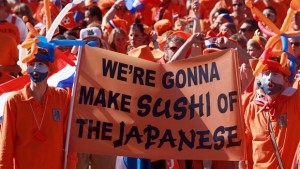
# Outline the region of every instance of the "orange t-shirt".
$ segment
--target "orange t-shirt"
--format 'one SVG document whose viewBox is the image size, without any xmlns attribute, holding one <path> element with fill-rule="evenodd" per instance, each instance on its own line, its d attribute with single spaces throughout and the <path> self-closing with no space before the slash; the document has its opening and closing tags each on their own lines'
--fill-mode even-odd
<svg viewBox="0 0 300 169">
<path fill-rule="evenodd" d="M 266 109 L 259 113 L 258 112 L 263 107 L 257 106 L 254 102 L 250 102 L 245 111 L 244 117 L 245 121 L 246 135 L 246 143 L 253 148 L 248 149 L 249 158 L 250 162 L 253 157 L 253 166 L 249 166 L 249 168 L 278 168 L 278 163 L 276 158 L 268 128 L 268 123 L 265 114 Z M 291 168 L 293 160 L 294 154 L 291 152 L 295 152 L 300 139 L 299 129 L 300 119 L 300 93 L 297 89 L 289 98 L 289 99 L 282 103 L 277 104 L 279 108 L 275 109 L 278 114 L 277 118 L 271 118 L 271 122 L 280 156 L 284 165 L 284 168 Z M 287 88 L 290 90 L 292 88 Z"/>
<path fill-rule="evenodd" d="M 15 39 L 10 36 L 3 33 L 0 33 L 0 48 L 1 54 L 0 61 L 0 65 L 16 65 L 16 64 L 18 60 L 18 53 L 17 44 L 15 40 Z"/>
<path fill-rule="evenodd" d="M 39 103 L 29 92 L 29 83 L 23 89 L 12 94 L 7 100 L 5 104 L 1 129 L 0 146 L 0 168 L 31 169 L 62 169 L 64 160 L 64 151 L 65 137 L 68 119 L 69 97 L 66 90 L 52 87 L 48 87 L 43 98 L 43 102 Z M 34 135 L 38 130 L 45 136 L 46 140 L 41 141 Z"/>
</svg>

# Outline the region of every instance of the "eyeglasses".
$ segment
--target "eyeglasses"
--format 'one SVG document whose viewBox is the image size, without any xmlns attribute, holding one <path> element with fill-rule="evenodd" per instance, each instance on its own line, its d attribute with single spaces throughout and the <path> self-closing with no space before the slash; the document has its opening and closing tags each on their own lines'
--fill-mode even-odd
<svg viewBox="0 0 300 169">
<path fill-rule="evenodd" d="M 238 4 L 232 4 L 232 6 L 236 6 L 240 7 L 244 4 L 240 3 L 236 3 Z"/>
<path fill-rule="evenodd" d="M 273 13 L 263 13 L 263 15 L 265 15 L 267 17 L 273 17 L 277 15 Z"/>
<path fill-rule="evenodd" d="M 178 50 L 178 47 L 174 46 L 173 47 L 169 47 L 170 50 L 174 51 Z"/>
<path fill-rule="evenodd" d="M 250 29 L 248 28 L 240 28 L 240 31 L 243 32 L 250 32 Z"/>
<path fill-rule="evenodd" d="M 296 47 L 300 46 L 300 42 L 290 42 L 290 44 L 296 46 Z"/>
</svg>

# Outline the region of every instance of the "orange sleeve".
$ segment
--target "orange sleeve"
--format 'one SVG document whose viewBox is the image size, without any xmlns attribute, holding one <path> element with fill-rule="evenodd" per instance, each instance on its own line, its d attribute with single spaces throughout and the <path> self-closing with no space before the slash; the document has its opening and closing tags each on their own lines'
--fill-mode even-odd
<svg viewBox="0 0 300 169">
<path fill-rule="evenodd" d="M 16 126 L 15 122 L 16 122 L 15 112 L 17 111 L 15 106 L 16 102 L 15 102 L 14 98 L 10 97 L 5 104 L 3 116 L 3 119 L 0 134 L 0 169 L 12 169 L 13 167 L 14 150 L 14 146 L 16 135 L 16 131 L 15 126 Z"/>
<path fill-rule="evenodd" d="M 244 116 L 245 128 L 245 140 L 247 155 L 248 167 L 249 169 L 253 168 L 253 164 L 252 149 L 252 135 L 250 127 L 249 120 L 251 119 L 250 115 L 251 117 L 251 104 L 249 104 L 246 108 L 244 112 L 245 112 Z"/>
</svg>

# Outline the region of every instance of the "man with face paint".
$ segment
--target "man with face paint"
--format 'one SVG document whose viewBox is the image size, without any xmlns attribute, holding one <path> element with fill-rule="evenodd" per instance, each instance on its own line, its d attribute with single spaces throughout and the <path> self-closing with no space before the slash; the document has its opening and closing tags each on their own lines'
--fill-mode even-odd
<svg viewBox="0 0 300 169">
<path fill-rule="evenodd" d="M 268 62 L 260 76 L 258 85 L 265 94 L 263 96 L 256 93 L 253 94 L 254 99 L 246 106 L 244 117 L 245 121 L 245 128 L 247 151 L 248 168 L 292 168 L 294 154 L 300 139 L 299 129 L 300 119 L 300 93 L 298 89 L 288 87 L 288 77 L 290 73 L 288 66 L 283 66 L 278 62 L 273 60 Z"/>
<path fill-rule="evenodd" d="M 2 125 L 0 132 L 0 169 L 4 168 L 27 169 L 29 168 L 34 169 L 62 169 L 64 161 L 64 150 L 65 136 L 67 127 L 69 103 L 69 97 L 67 91 L 63 89 L 47 86 L 47 78 L 51 72 L 50 65 L 52 63 L 42 61 L 35 58 L 27 63 L 27 67 L 26 71 L 30 78 L 30 83 L 20 90 L 15 92 L 9 96 L 5 104 Z M 48 55 L 46 51 L 42 49 L 38 49 L 38 54 Z M 68 168 L 72 168 L 71 164 Z M 76 164 L 76 158 L 74 163 Z"/>
</svg>

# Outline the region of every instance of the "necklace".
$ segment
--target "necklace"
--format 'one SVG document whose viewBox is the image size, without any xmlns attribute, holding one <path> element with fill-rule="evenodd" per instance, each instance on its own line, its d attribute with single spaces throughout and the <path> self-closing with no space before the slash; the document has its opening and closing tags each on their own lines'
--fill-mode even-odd
<svg viewBox="0 0 300 169">
<path fill-rule="evenodd" d="M 46 98 L 46 102 L 45 105 L 44 110 L 41 121 L 42 122 L 38 123 L 37 118 L 35 114 L 34 110 L 30 102 L 29 100 L 29 102 L 34 118 L 38 129 L 39 130 L 35 131 L 33 135 L 35 136 L 35 138 L 43 142 L 46 141 L 46 137 L 41 131 L 41 129 L 45 113 L 47 104 L 48 98 Z"/>
</svg>

